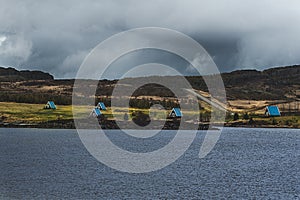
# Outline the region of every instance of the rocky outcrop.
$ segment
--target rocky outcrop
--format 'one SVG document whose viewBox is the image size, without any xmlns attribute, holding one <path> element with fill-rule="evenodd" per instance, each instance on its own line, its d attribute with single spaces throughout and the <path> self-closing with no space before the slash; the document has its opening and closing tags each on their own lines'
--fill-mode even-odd
<svg viewBox="0 0 300 200">
<path fill-rule="evenodd" d="M 53 80 L 54 78 L 51 74 L 40 71 L 28 71 L 30 70 L 19 71 L 13 68 L 8 68 L 0 67 L 0 81 L 16 81 L 35 80 Z"/>
</svg>

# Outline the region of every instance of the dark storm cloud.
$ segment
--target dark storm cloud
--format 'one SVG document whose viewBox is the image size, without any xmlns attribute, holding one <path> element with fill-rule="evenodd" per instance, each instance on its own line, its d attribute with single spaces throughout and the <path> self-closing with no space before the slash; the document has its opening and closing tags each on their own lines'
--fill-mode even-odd
<svg viewBox="0 0 300 200">
<path fill-rule="evenodd" d="M 254 68 L 263 69 L 271 66 L 286 65 L 300 63 L 300 36 L 300 3 L 296 0 L 287 1 L 279 0 L 244 1 L 234 0 L 209 0 L 203 1 L 199 0 L 183 1 L 178 0 L 162 1 L 158 0 L 154 1 L 97 1 L 93 0 L 81 1 L 66 0 L 62 1 L 26 1 L 0 0 L 0 65 L 31 69 L 38 69 L 51 72 L 57 77 L 74 77 L 80 64 L 89 51 L 99 43 L 113 34 L 136 27 L 155 26 L 170 28 L 183 32 L 200 42 L 212 56 L 221 71 L 228 71 L 240 68 Z M 173 59 L 173 55 L 149 54 L 141 53 L 140 56 L 136 55 L 119 64 L 129 66 L 138 63 L 135 59 L 144 59 L 145 62 L 154 60 L 171 65 L 185 64 L 177 59 Z"/>
</svg>

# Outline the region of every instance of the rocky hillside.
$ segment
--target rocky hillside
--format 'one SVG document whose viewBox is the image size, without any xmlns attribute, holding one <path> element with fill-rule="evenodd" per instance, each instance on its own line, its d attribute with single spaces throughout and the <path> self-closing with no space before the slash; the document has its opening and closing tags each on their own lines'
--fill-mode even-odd
<svg viewBox="0 0 300 200">
<path fill-rule="evenodd" d="M 0 81 L 6 82 L 9 81 L 17 81 L 36 80 L 53 80 L 54 78 L 53 76 L 48 73 L 43 72 L 39 71 L 28 71 L 30 70 L 19 71 L 13 68 L 6 68 L 0 67 Z"/>
<path fill-rule="evenodd" d="M 288 98 L 295 97 L 298 90 L 300 90 L 300 64 L 295 66 L 281 67 L 277 68 L 273 68 L 262 71 L 251 70 L 247 70 L 235 71 L 230 73 L 226 73 L 222 75 L 229 99 L 237 99 L 270 100 L 275 100 L 284 99 Z"/>
<path fill-rule="evenodd" d="M 240 70 L 222 74 L 227 94 L 228 100 L 282 100 L 299 98 L 300 90 L 300 65 L 293 66 L 274 68 L 262 71 L 252 70 Z M 53 100 L 58 104 L 71 104 L 73 86 L 74 80 L 55 80 L 51 74 L 38 71 L 18 71 L 12 68 L 0 68 L 0 101 L 28 103 L 44 103 L 48 100 Z M 136 96 L 149 96 L 170 97 L 175 96 L 171 91 L 159 85 L 150 85 L 148 84 L 137 90 L 134 94 Z M 106 98 L 112 93 L 117 80 L 101 80 L 98 84 L 97 95 Z M 187 79 L 195 90 L 208 91 L 202 77 L 190 76 Z M 130 86 L 131 79 L 127 79 L 128 84 L 124 85 L 124 90 Z M 145 78 L 134 78 L 139 80 L 134 81 L 145 81 Z M 171 77 L 176 84 L 177 77 Z M 91 81 L 91 84 L 97 84 L 97 81 Z"/>
</svg>

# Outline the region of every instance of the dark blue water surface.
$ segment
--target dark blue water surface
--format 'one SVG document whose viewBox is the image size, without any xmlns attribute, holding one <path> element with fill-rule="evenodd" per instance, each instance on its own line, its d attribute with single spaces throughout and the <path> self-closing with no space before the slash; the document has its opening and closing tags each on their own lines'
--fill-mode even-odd
<svg viewBox="0 0 300 200">
<path fill-rule="evenodd" d="M 200 146 L 206 132 L 200 130 L 193 143 L 186 153 L 175 162 L 167 167 L 157 171 L 144 174 L 132 174 L 116 171 L 100 163 L 89 154 L 81 142 L 75 130 L 10 129 L 0 129 L 0 199 L 133 199 L 218 199 L 222 198 L 243 199 L 300 199 L 300 131 L 288 129 L 259 129 L 225 128 L 220 139 L 211 153 L 203 159 L 198 158 Z M 174 135 L 172 131 L 165 131 L 165 133 L 144 141 L 145 145 L 137 145 L 128 137 L 121 137 L 119 131 L 110 131 L 107 133 L 114 143 L 143 152 L 151 151 L 165 145 Z"/>
</svg>

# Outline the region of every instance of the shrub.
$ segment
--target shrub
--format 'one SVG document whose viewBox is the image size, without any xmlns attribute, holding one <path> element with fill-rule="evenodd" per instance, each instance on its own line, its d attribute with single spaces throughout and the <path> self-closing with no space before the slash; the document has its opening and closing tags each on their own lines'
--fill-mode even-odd
<svg viewBox="0 0 300 200">
<path fill-rule="evenodd" d="M 233 120 L 235 121 L 239 119 L 239 117 L 238 113 L 234 113 Z"/>
</svg>

